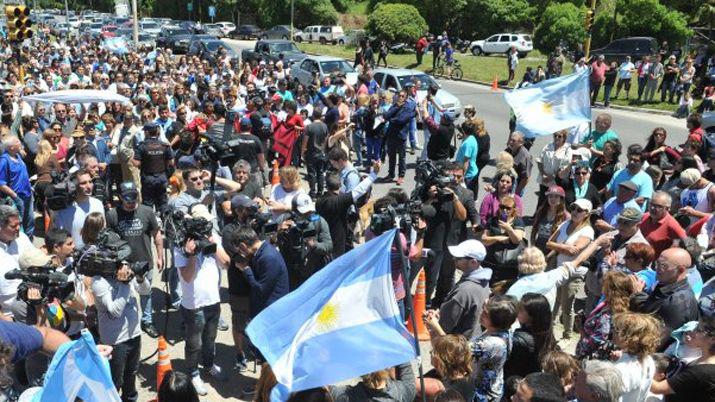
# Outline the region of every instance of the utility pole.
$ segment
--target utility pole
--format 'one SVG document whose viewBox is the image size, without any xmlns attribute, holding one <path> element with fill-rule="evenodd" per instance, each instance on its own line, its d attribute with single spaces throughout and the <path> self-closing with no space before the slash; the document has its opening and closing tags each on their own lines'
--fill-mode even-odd
<svg viewBox="0 0 715 402">
<path fill-rule="evenodd" d="M 294 37 L 294 0 L 291 0 L 291 11 L 290 18 L 291 22 L 290 29 L 290 36 L 289 40 L 291 40 L 292 41 Z"/>
<path fill-rule="evenodd" d="M 138 13 L 137 0 L 132 0 L 133 17 L 134 21 L 133 28 L 133 39 L 135 47 L 135 49 L 138 49 L 139 44 L 138 37 Z"/>
<path fill-rule="evenodd" d="M 595 17 L 596 0 L 590 0 L 590 4 L 589 8 L 586 13 L 585 22 L 585 28 L 587 32 L 587 37 L 584 44 L 584 52 L 586 61 L 588 61 L 590 54 L 591 43 L 592 35 L 592 27 Z"/>
</svg>

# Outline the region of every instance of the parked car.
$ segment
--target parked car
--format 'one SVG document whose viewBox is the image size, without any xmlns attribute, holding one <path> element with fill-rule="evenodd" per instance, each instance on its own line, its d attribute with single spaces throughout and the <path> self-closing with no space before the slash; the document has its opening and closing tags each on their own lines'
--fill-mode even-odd
<svg viewBox="0 0 715 402">
<path fill-rule="evenodd" d="M 715 134 L 715 111 L 707 111 L 702 114 L 702 124 L 701 126 L 703 130 L 710 134 Z"/>
<path fill-rule="evenodd" d="M 335 75 L 339 73 L 345 75 L 347 83 L 353 86 L 357 84 L 357 78 L 358 74 L 351 64 L 344 59 L 336 57 L 326 56 L 308 56 L 296 66 L 291 67 L 291 73 L 298 82 L 306 86 L 310 85 L 314 80 L 314 74 L 318 73 L 318 78 L 322 80 L 326 76 Z"/>
<path fill-rule="evenodd" d="M 102 27 L 101 36 L 103 39 L 108 38 L 114 37 L 115 33 L 118 28 L 117 26 L 113 25 L 106 25 Z"/>
<path fill-rule="evenodd" d="M 157 23 L 153 21 L 141 21 L 139 27 L 140 31 L 143 33 L 148 34 L 154 37 L 155 38 L 158 36 L 161 31 L 161 29 Z"/>
<path fill-rule="evenodd" d="M 174 54 L 186 53 L 188 50 L 189 43 L 193 34 L 184 28 L 174 25 L 165 26 L 157 37 L 156 42 L 157 47 L 168 49 L 171 49 Z"/>
<path fill-rule="evenodd" d="M 221 29 L 220 28 L 217 24 L 204 24 L 203 27 L 206 34 L 216 36 L 214 37 L 220 38 L 222 33 Z"/>
<path fill-rule="evenodd" d="M 228 53 L 231 58 L 239 58 L 238 54 L 223 41 L 214 37 L 207 35 L 194 35 L 189 45 L 187 54 L 192 56 L 197 55 L 202 59 L 206 59 L 213 63 L 220 49 L 224 49 Z"/>
<path fill-rule="evenodd" d="M 277 25 L 263 32 L 261 36 L 262 39 L 278 39 L 289 40 L 291 39 L 290 32 L 290 25 Z M 302 32 L 299 30 L 294 28 L 294 38 L 302 35 Z"/>
<path fill-rule="evenodd" d="M 331 43 L 335 44 L 338 43 L 338 39 L 343 36 L 343 29 L 339 26 L 308 26 L 299 34 L 295 34 L 295 40 L 299 43 L 303 41 L 311 42 L 316 41 L 322 44 Z"/>
<path fill-rule="evenodd" d="M 373 38 L 368 38 L 366 31 L 363 29 L 356 29 L 358 30 L 353 30 L 336 38 L 339 45 L 357 46 L 361 40 L 366 39 L 373 40 Z"/>
<path fill-rule="evenodd" d="M 214 24 L 218 26 L 221 33 L 218 37 L 228 37 L 231 32 L 236 30 L 236 27 L 234 23 L 230 22 L 224 22 L 217 22 Z"/>
<path fill-rule="evenodd" d="M 526 34 L 503 33 L 493 35 L 485 40 L 479 40 L 471 42 L 469 46 L 471 52 L 476 56 L 503 53 L 501 54 L 506 54 L 512 46 L 515 46 L 518 52 L 518 56 L 522 58 L 526 56 L 529 52 L 533 50 L 533 45 L 531 36 Z"/>
<path fill-rule="evenodd" d="M 630 37 L 617 39 L 610 43 L 604 47 L 590 51 L 592 55 L 604 55 L 607 62 L 615 61 L 620 63 L 624 60 L 626 56 L 630 56 L 633 62 L 639 60 L 645 55 L 653 56 L 657 55 L 659 47 L 657 41 L 651 37 Z"/>
<path fill-rule="evenodd" d="M 430 75 L 418 70 L 378 68 L 374 72 L 373 79 L 384 89 L 391 89 L 398 91 L 404 88 L 407 83 L 414 84 L 418 80 L 420 84 L 418 90 L 420 99 L 425 99 L 429 85 L 436 85 L 440 88 L 434 98 L 438 105 L 443 108 L 453 112 L 457 116 L 461 115 L 462 107 L 460 100 L 455 96 L 442 88 Z"/>
<path fill-rule="evenodd" d="M 241 59 L 246 62 L 257 61 L 255 60 L 276 61 L 281 60 L 281 56 L 288 64 L 296 63 L 304 59 L 306 56 L 292 41 L 280 40 L 258 40 L 255 45 L 253 50 L 249 49 L 244 49 L 241 54 Z"/>
<path fill-rule="evenodd" d="M 231 32 L 229 34 L 230 37 L 236 39 L 243 39 L 245 40 L 253 38 L 258 38 L 262 37 L 263 32 L 260 28 L 255 25 L 241 25 L 238 29 Z"/>
<path fill-rule="evenodd" d="M 178 25 L 183 28 L 187 29 L 193 33 L 198 34 L 204 33 L 203 28 L 199 22 L 198 22 L 186 20 L 182 21 L 179 21 Z"/>
</svg>

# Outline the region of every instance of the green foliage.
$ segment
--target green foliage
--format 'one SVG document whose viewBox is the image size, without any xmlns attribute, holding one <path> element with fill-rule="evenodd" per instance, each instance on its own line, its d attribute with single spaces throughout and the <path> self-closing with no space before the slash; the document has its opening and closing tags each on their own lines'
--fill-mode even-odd
<svg viewBox="0 0 715 402">
<path fill-rule="evenodd" d="M 507 32 L 520 31 L 531 27 L 532 23 L 532 10 L 529 4 L 526 0 L 468 0 L 460 16 L 461 30 L 461 36 L 477 39 L 484 39 L 490 35 L 501 32 Z"/>
<path fill-rule="evenodd" d="M 618 10 L 617 29 L 613 38 L 628 36 L 651 36 L 660 42 L 666 39 L 669 43 L 683 45 L 686 38 L 692 34 L 688 26 L 685 15 L 680 12 L 668 9 L 657 0 L 619 0 L 617 4 Z"/>
<path fill-rule="evenodd" d="M 580 8 L 571 3 L 554 3 L 547 7 L 534 34 L 535 47 L 545 53 L 552 51 L 558 45 L 563 44 L 570 48 L 575 48 L 578 43 L 582 43 L 586 38 L 586 33 L 583 22 L 585 15 L 585 8 Z"/>
<path fill-rule="evenodd" d="M 348 10 L 353 3 L 353 0 L 332 0 L 332 3 L 337 12 L 343 13 L 348 12 Z"/>
<path fill-rule="evenodd" d="M 301 27 L 311 25 L 331 25 L 336 23 L 338 18 L 337 12 L 330 0 L 295 0 L 294 3 L 295 12 L 294 19 L 296 27 Z M 290 0 L 257 0 L 258 6 L 256 8 L 259 21 L 259 25 L 267 28 L 279 24 L 290 25 Z"/>
<path fill-rule="evenodd" d="M 369 15 L 366 28 L 369 34 L 391 41 L 396 41 L 415 42 L 427 29 L 427 24 L 414 6 L 405 4 L 378 4 L 374 11 Z"/>
</svg>

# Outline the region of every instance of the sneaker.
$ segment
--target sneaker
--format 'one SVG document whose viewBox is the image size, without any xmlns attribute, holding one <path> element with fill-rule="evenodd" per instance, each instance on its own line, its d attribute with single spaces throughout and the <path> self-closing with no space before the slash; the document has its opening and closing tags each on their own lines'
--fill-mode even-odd
<svg viewBox="0 0 715 402">
<path fill-rule="evenodd" d="M 219 331 L 228 331 L 229 327 L 222 317 L 219 317 L 218 327 L 217 327 Z"/>
<path fill-rule="evenodd" d="M 222 382 L 227 380 L 227 378 L 226 374 L 222 372 L 222 370 L 218 365 L 214 364 L 208 371 L 207 369 L 207 374 L 211 376 L 212 378 Z"/>
<path fill-rule="evenodd" d="M 154 323 L 142 323 L 141 326 L 142 331 L 152 338 L 158 338 L 159 334 L 158 330 L 156 328 L 153 324 Z"/>
<path fill-rule="evenodd" d="M 208 394 L 208 390 L 206 389 L 206 385 L 200 377 L 200 375 L 197 375 L 193 376 L 191 381 L 198 395 L 202 396 L 206 396 Z"/>
<path fill-rule="evenodd" d="M 236 356 L 236 362 L 234 368 L 240 372 L 244 372 L 247 371 L 248 359 L 242 354 Z"/>
</svg>

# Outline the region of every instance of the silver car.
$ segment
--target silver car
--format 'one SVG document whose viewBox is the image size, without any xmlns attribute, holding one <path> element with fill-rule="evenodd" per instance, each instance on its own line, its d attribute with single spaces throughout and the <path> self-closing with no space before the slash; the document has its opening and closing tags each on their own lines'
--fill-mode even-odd
<svg viewBox="0 0 715 402">
<path fill-rule="evenodd" d="M 421 98 L 426 97 L 428 88 L 433 84 L 440 88 L 435 96 L 435 100 L 439 106 L 454 113 L 457 117 L 461 115 L 462 109 L 462 105 L 460 101 L 457 97 L 445 90 L 430 76 L 419 70 L 397 69 L 380 68 L 374 71 L 373 77 L 382 89 L 390 89 L 398 91 L 404 88 L 409 83 L 414 84 L 419 81 L 418 92 Z"/>
<path fill-rule="evenodd" d="M 353 86 L 357 84 L 357 76 L 358 74 L 351 64 L 344 59 L 336 57 L 324 56 L 308 56 L 297 65 L 292 67 L 291 73 L 297 81 L 306 86 L 314 82 L 314 74 L 318 74 L 320 81 L 326 76 L 341 74 L 345 75 L 347 83 Z"/>
</svg>

